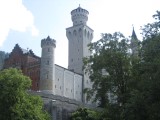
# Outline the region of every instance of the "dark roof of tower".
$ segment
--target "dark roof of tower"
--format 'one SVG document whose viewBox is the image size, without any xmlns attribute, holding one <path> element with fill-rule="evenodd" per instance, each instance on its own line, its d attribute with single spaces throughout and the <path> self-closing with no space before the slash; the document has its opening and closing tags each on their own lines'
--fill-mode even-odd
<svg viewBox="0 0 160 120">
<path fill-rule="evenodd" d="M 46 40 L 51 41 L 51 39 L 49 35 Z"/>
<path fill-rule="evenodd" d="M 133 39 L 137 39 L 136 40 L 138 39 L 134 29 L 134 26 L 133 29 L 131 38 Z"/>
<path fill-rule="evenodd" d="M 88 15 L 90 13 L 85 9 L 83 9 L 79 4 L 79 7 L 71 11 L 71 14 L 75 12 L 85 11 Z"/>
</svg>

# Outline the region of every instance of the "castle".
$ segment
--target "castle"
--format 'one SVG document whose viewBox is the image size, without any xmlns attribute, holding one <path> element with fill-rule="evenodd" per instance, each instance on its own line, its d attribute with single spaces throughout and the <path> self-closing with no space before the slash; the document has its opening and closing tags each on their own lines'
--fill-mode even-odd
<svg viewBox="0 0 160 120">
<path fill-rule="evenodd" d="M 71 11 L 71 15 L 73 26 L 66 29 L 66 35 L 68 39 L 69 49 L 68 65 L 68 69 L 55 64 L 54 62 L 55 60 L 54 52 L 56 48 L 56 41 L 48 36 L 47 38 L 41 40 L 41 46 L 42 50 L 41 57 L 35 55 L 32 50 L 28 50 L 21 48 L 17 43 L 9 56 L 5 61 L 3 67 L 4 69 L 12 67 L 17 68 L 22 70 L 23 74 L 30 77 L 32 81 L 31 94 L 40 95 L 43 99 L 45 108 L 51 113 L 52 119 L 57 120 L 68 120 L 71 112 L 75 110 L 80 106 L 90 107 L 86 105 L 91 102 L 86 100 L 86 95 L 82 92 L 86 88 L 91 88 L 92 84 L 89 78 L 89 75 L 84 73 L 83 66 L 83 58 L 89 56 L 91 54 L 88 48 L 88 44 L 92 41 L 93 37 L 93 31 L 87 24 L 88 16 L 89 12 L 79 6 L 78 8 Z M 138 39 L 133 28 L 131 39 L 131 48 L 133 56 L 138 54 L 137 41 Z"/>
<path fill-rule="evenodd" d="M 89 56 L 91 54 L 88 48 L 88 44 L 92 42 L 93 36 L 93 31 L 88 25 L 87 27 L 88 16 L 89 12 L 79 6 L 79 7 L 71 11 L 71 17 L 73 24 L 74 25 L 66 29 L 66 35 L 68 39 L 69 49 L 68 65 L 68 69 L 65 68 L 55 64 L 54 62 L 55 60 L 54 52 L 56 48 L 56 41 L 48 36 L 47 38 L 41 40 L 41 44 L 42 52 L 41 57 L 36 56 L 33 52 L 32 50 L 28 50 L 21 48 L 17 43 L 7 59 L 6 58 L 4 64 L 3 68 L 8 68 L 12 67 L 17 68 L 22 70 L 23 74 L 28 76 L 30 77 L 32 81 L 32 85 L 31 90 L 36 91 L 40 91 L 47 94 L 51 94 L 60 96 L 82 102 L 87 103 L 87 101 L 83 92 L 84 88 L 91 88 L 92 84 L 89 78 L 89 75 L 85 73 L 83 69 L 82 70 L 83 64 L 83 58 Z M 134 30 L 134 28 L 132 33 L 131 40 L 131 49 L 133 54 L 138 54 L 137 41 L 138 40 Z"/>
<path fill-rule="evenodd" d="M 26 50 L 22 48 L 17 44 L 15 46 L 11 53 L 10 52 L 9 58 L 6 59 L 4 64 L 4 68 L 14 67 L 15 68 L 21 69 L 24 74 L 30 77 L 32 81 L 32 85 L 31 90 L 38 91 L 40 91 L 47 94 L 50 94 L 62 96 L 67 98 L 82 102 L 87 103 L 85 96 L 83 93 L 83 89 L 92 87 L 92 84 L 89 79 L 89 76 L 82 71 L 83 63 L 83 58 L 88 56 L 91 54 L 87 46 L 91 41 L 93 38 L 93 30 L 88 26 L 87 25 L 88 16 L 89 12 L 79 6 L 78 8 L 71 11 L 71 16 L 73 24 L 74 25 L 66 29 L 66 35 L 68 39 L 69 46 L 68 69 L 62 67 L 54 63 L 55 59 L 54 53 L 56 46 L 56 41 L 48 36 L 46 39 L 42 39 L 41 41 L 41 45 L 42 51 L 41 57 L 36 56 L 33 52 L 32 50 Z"/>
</svg>

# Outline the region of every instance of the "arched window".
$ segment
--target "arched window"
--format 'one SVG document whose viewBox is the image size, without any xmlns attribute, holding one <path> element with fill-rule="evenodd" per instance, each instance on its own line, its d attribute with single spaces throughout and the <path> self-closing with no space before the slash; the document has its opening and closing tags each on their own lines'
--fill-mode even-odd
<svg viewBox="0 0 160 120">
<path fill-rule="evenodd" d="M 83 29 L 79 28 L 79 32 L 78 30 L 80 37 L 82 37 L 82 30 Z"/>
<path fill-rule="evenodd" d="M 89 31 L 88 30 L 87 37 L 89 40 L 90 35 Z"/>
<path fill-rule="evenodd" d="M 46 64 L 49 65 L 49 61 L 48 59 Z"/>
<path fill-rule="evenodd" d="M 85 28 L 84 32 L 85 38 L 87 33 L 86 29 Z"/>
<path fill-rule="evenodd" d="M 93 39 L 93 34 L 91 32 L 91 39 Z"/>
<path fill-rule="evenodd" d="M 76 30 L 74 30 L 73 33 L 74 36 L 78 35 L 77 34 Z"/>
</svg>

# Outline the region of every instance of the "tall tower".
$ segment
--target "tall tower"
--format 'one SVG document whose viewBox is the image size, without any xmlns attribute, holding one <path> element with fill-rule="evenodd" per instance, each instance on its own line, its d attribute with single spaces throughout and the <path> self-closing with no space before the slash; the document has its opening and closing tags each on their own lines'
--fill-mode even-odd
<svg viewBox="0 0 160 120">
<path fill-rule="evenodd" d="M 54 88 L 53 86 L 55 82 L 54 83 L 55 77 L 55 70 L 54 57 L 54 53 L 56 45 L 56 42 L 53 38 L 52 40 L 49 36 L 45 39 L 42 39 L 41 42 L 42 53 L 41 58 L 40 75 L 40 91 L 51 94 L 54 94 Z"/>
<path fill-rule="evenodd" d="M 137 56 L 138 55 L 138 51 L 139 45 L 138 43 L 139 41 L 137 37 L 133 26 L 133 29 L 131 39 L 131 44 L 130 44 L 132 52 L 132 55 Z"/>
<path fill-rule="evenodd" d="M 88 44 L 92 42 L 91 41 L 93 38 L 93 30 L 89 27 L 87 26 L 88 16 L 89 12 L 88 11 L 84 9 L 79 6 L 78 8 L 71 11 L 71 17 L 73 24 L 73 26 L 66 29 L 66 35 L 68 39 L 69 43 L 69 52 L 68 65 L 68 69 L 73 71 L 75 72 L 83 75 L 83 82 L 82 89 L 89 88 L 93 87 L 92 86 L 92 83 L 90 82 L 89 75 L 84 73 L 83 69 L 82 71 L 83 65 L 83 58 L 89 56 L 91 54 L 88 47 Z M 86 100 L 86 95 L 83 94 L 83 102 L 88 103 Z"/>
<path fill-rule="evenodd" d="M 87 56 L 90 56 L 90 52 L 87 45 L 90 43 L 93 38 L 93 30 L 89 27 L 87 25 L 88 16 L 89 12 L 88 11 L 84 9 L 79 6 L 78 8 L 71 11 L 71 16 L 73 24 L 73 26 L 66 29 L 66 35 L 68 39 L 69 43 L 69 54 L 68 65 L 68 69 L 80 74 L 84 74 L 83 69 L 82 71 L 83 63 L 83 58 Z"/>
</svg>

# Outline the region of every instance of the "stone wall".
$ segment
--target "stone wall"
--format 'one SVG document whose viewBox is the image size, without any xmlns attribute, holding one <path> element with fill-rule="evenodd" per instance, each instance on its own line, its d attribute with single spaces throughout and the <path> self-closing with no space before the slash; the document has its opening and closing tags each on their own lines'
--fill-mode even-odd
<svg viewBox="0 0 160 120">
<path fill-rule="evenodd" d="M 44 102 L 44 108 L 51 114 L 52 118 L 52 120 L 69 120 L 69 118 L 72 112 L 74 112 L 77 108 L 81 107 L 85 107 L 93 109 L 95 108 L 95 106 L 89 105 L 87 105 L 81 102 L 71 99 L 64 97 L 63 97 L 56 95 L 49 94 L 45 94 L 41 92 L 39 92 L 29 91 L 29 93 L 36 95 L 37 95 L 41 96 Z"/>
<path fill-rule="evenodd" d="M 55 86 L 53 86 L 55 91 L 55 95 L 58 95 L 63 96 L 68 98 L 77 100 L 78 101 L 82 101 L 82 77 L 83 79 L 82 75 L 78 74 L 67 69 L 57 65 L 55 65 Z"/>
</svg>

